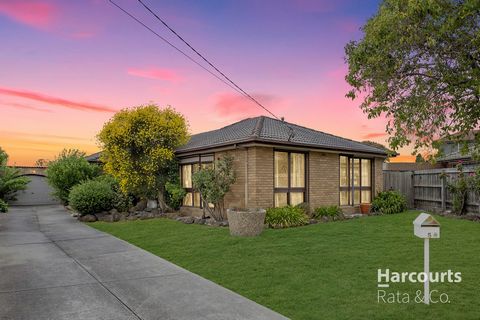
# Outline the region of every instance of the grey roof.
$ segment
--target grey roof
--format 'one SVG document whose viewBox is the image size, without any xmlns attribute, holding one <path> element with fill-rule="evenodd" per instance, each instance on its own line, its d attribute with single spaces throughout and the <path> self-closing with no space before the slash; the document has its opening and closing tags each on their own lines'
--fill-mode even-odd
<svg viewBox="0 0 480 320">
<path fill-rule="evenodd" d="M 386 156 L 385 150 L 381 149 L 355 141 L 297 125 L 268 117 L 260 116 L 261 117 L 248 118 L 225 127 L 215 130 L 192 135 L 188 143 L 177 149 L 177 153 L 182 153 L 229 145 L 246 142 L 258 142 L 300 146 L 316 148 L 368 153 L 376 154 Z"/>
<path fill-rule="evenodd" d="M 85 157 L 85 159 L 89 162 L 99 162 L 100 160 L 100 156 L 102 152 L 98 152 L 93 154 L 92 154 Z"/>
<path fill-rule="evenodd" d="M 464 154 L 460 151 L 456 151 L 443 156 L 442 156 L 437 159 L 438 162 L 446 162 L 459 160 L 463 160 L 472 159 L 472 156 L 470 152 L 467 152 L 467 154 Z"/>
</svg>

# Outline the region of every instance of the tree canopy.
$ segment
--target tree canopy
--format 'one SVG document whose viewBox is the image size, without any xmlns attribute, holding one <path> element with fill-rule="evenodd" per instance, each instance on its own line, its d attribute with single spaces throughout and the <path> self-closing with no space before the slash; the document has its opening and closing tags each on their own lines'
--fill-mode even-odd
<svg viewBox="0 0 480 320">
<path fill-rule="evenodd" d="M 422 147 L 430 147 L 435 139 L 456 134 L 456 138 L 460 139 L 479 126 L 480 114 L 480 6 L 478 0 L 384 0 L 379 7 L 378 11 L 362 28 L 364 38 L 348 43 L 345 48 L 346 60 L 349 68 L 346 80 L 352 87 L 347 96 L 353 99 L 362 98 L 361 107 L 370 119 L 384 115 L 388 121 L 387 132 L 391 135 L 389 139 L 390 146 L 394 149 L 413 143 L 415 152 Z"/>
<path fill-rule="evenodd" d="M 171 168 L 175 149 L 184 144 L 188 141 L 188 126 L 184 116 L 170 107 L 160 109 L 156 104 L 151 104 L 122 110 L 115 114 L 105 125 L 97 137 L 103 151 L 101 157 L 105 171 L 117 179 L 123 192 L 130 193 L 143 198 L 153 198 L 163 189 L 165 181 L 162 177 L 167 169 Z"/>
</svg>

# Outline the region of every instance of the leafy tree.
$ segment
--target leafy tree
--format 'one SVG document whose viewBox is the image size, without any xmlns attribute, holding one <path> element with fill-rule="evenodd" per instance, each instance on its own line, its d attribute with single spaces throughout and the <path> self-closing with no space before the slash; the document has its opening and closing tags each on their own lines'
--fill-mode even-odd
<svg viewBox="0 0 480 320">
<path fill-rule="evenodd" d="M 424 163 L 426 162 L 422 155 L 419 152 L 416 156 L 415 162 L 418 163 Z"/>
<path fill-rule="evenodd" d="M 47 167 L 49 162 L 49 161 L 50 160 L 41 158 L 36 160 L 35 165 L 37 167 Z"/>
<path fill-rule="evenodd" d="M 69 193 L 72 187 L 84 181 L 95 177 L 99 175 L 101 170 L 98 166 L 90 164 L 85 158 L 85 153 L 75 149 L 64 149 L 56 158 L 54 161 L 49 162 L 49 166 L 46 171 L 48 184 L 54 189 L 53 195 L 66 204 L 68 203 L 68 199 Z"/>
<path fill-rule="evenodd" d="M 7 166 L 8 158 L 8 154 L 0 147 L 0 200 L 8 201 L 9 200 L 15 200 L 15 193 L 21 190 L 25 190 L 30 180 L 26 177 L 21 175 L 21 173 L 18 169 Z"/>
<path fill-rule="evenodd" d="M 346 95 L 352 99 L 362 97 L 361 107 L 370 119 L 383 115 L 388 119 L 387 132 L 391 135 L 389 142 L 392 148 L 396 149 L 414 142 L 414 153 L 421 148 L 431 146 L 434 139 L 457 133 L 456 138 L 460 140 L 478 126 L 480 118 L 480 8 L 478 0 L 384 0 L 376 13 L 362 28 L 364 35 L 361 40 L 348 43 L 345 49 L 349 70 L 345 80 L 353 87 Z"/>
<path fill-rule="evenodd" d="M 131 193 L 138 197 L 151 199 L 158 195 L 161 205 L 163 205 L 163 191 L 165 183 L 165 178 L 171 170 L 175 149 L 187 142 L 189 137 L 185 117 L 170 107 L 162 109 L 154 104 L 125 109 L 115 114 L 113 118 L 108 121 L 98 135 L 98 139 L 103 149 L 101 159 L 104 164 L 104 170 L 113 176 L 119 181 L 122 192 Z"/>
<path fill-rule="evenodd" d="M 225 220 L 226 216 L 224 202 L 224 197 L 229 191 L 232 184 L 235 183 L 236 179 L 235 173 L 233 167 L 233 157 L 227 154 L 217 161 L 216 161 L 214 169 L 208 168 L 200 170 L 193 175 L 192 180 L 194 188 L 199 192 L 202 198 L 204 210 L 208 211 L 211 217 L 218 221 Z M 213 204 L 213 208 L 209 205 L 209 204 Z"/>
</svg>

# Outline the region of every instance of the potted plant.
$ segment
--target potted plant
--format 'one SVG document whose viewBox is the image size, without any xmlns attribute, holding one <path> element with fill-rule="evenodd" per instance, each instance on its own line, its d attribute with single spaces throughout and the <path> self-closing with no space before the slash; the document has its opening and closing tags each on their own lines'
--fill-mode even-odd
<svg viewBox="0 0 480 320">
<path fill-rule="evenodd" d="M 230 234 L 234 236 L 256 236 L 261 234 L 264 228 L 266 210 L 262 209 L 227 209 L 227 216 L 229 224 Z"/>
<path fill-rule="evenodd" d="M 361 203 L 360 205 L 360 209 L 361 213 L 366 215 L 370 214 L 371 208 L 371 203 Z"/>
</svg>

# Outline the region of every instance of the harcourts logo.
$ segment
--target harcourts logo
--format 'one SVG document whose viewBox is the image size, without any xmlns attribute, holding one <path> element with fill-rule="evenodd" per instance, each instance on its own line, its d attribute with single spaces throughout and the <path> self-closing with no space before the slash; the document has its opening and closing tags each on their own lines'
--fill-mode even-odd
<svg viewBox="0 0 480 320">
<path fill-rule="evenodd" d="M 461 272 L 456 272 L 449 270 L 442 272 L 429 272 L 428 275 L 424 272 L 400 272 L 392 271 L 389 269 L 377 269 L 377 285 L 379 289 L 377 291 L 377 303 L 408 303 L 412 302 L 417 303 L 425 303 L 426 297 L 430 303 L 450 303 L 450 299 L 447 293 L 436 290 L 427 291 L 428 297 L 420 290 L 416 290 L 414 297 L 409 293 L 390 289 L 390 284 L 401 283 L 424 283 L 427 281 L 433 283 L 442 283 L 446 282 L 451 283 L 460 283 L 462 280 Z"/>
</svg>

